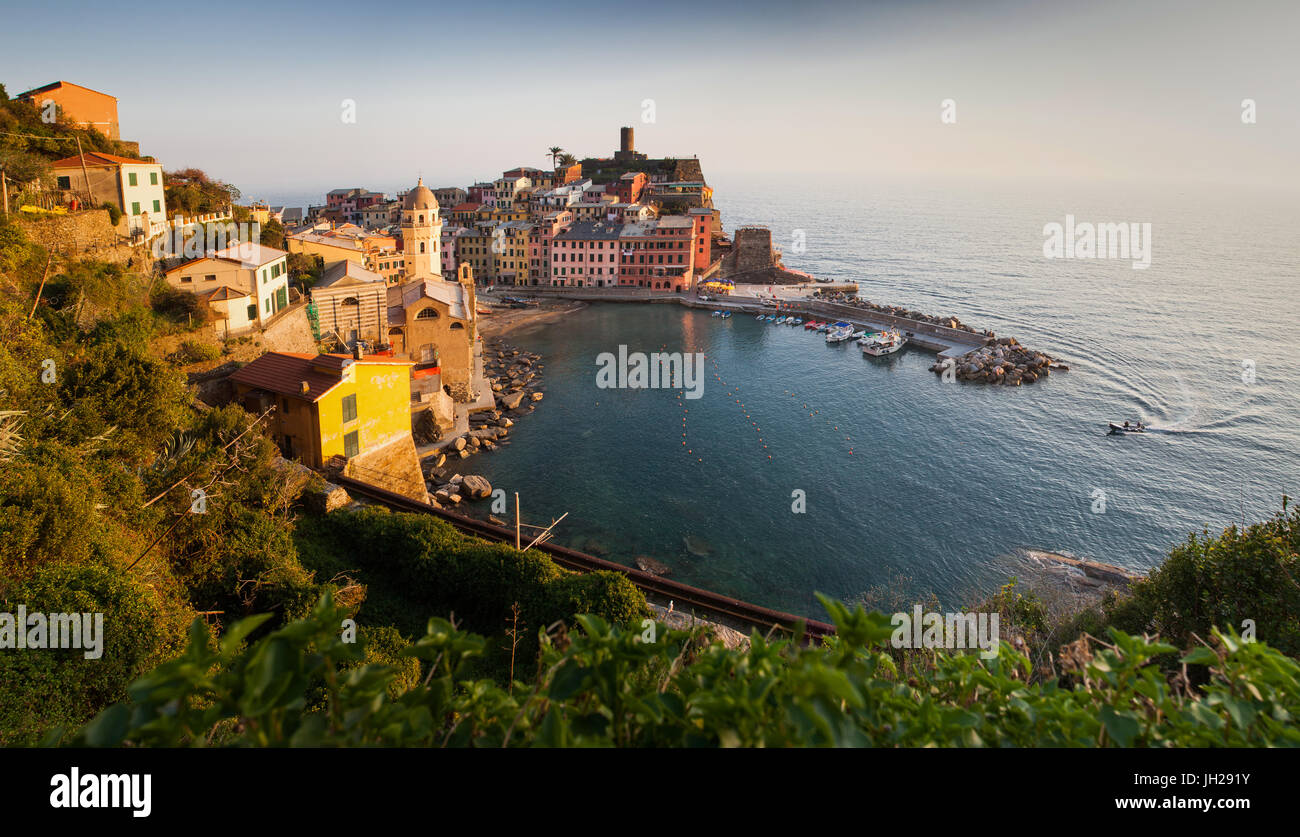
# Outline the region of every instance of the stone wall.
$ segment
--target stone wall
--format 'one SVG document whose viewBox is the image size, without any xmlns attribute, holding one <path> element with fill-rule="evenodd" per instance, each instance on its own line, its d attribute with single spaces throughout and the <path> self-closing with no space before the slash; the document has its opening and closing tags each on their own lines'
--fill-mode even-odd
<svg viewBox="0 0 1300 837">
<path fill-rule="evenodd" d="M 151 261 L 147 247 L 131 247 L 116 231 L 109 221 L 108 210 L 95 209 L 76 212 L 61 216 L 30 216 L 15 212 L 9 215 L 31 240 L 43 245 L 54 244 L 60 254 L 73 259 L 94 259 L 121 264 L 130 264 L 147 272 Z"/>
<path fill-rule="evenodd" d="M 307 318 L 305 305 L 299 305 L 290 309 L 263 330 L 262 340 L 268 351 L 308 353 L 316 353 L 318 349 Z"/>
</svg>

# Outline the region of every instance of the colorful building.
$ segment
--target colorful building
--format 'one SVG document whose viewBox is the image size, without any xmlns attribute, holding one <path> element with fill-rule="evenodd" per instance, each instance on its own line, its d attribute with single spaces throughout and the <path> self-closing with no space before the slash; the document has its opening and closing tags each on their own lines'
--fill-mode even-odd
<svg viewBox="0 0 1300 837">
<path fill-rule="evenodd" d="M 171 287 L 201 295 L 224 286 L 246 294 L 249 298 L 246 307 L 246 323 L 264 326 L 277 314 L 289 306 L 288 285 L 287 252 L 253 243 L 241 243 L 166 271 L 164 278 Z"/>
<path fill-rule="evenodd" d="M 550 286 L 607 287 L 618 285 L 619 276 L 619 242 L 622 226 L 602 221 L 580 221 L 575 221 L 564 231 L 555 235 L 552 243 Z"/>
<path fill-rule="evenodd" d="M 378 356 L 360 357 L 338 354 L 316 355 L 272 352 L 257 359 L 230 375 L 238 399 L 250 412 L 260 415 L 269 411 L 268 431 L 286 456 L 318 469 L 335 454 L 350 459 L 410 436 L 411 428 L 410 361 Z"/>
<path fill-rule="evenodd" d="M 112 140 L 121 140 L 118 118 L 117 98 L 82 86 L 63 81 L 59 81 L 18 94 L 14 98 L 44 109 L 50 101 L 60 110 L 67 121 L 83 127 L 93 128 Z"/>
<path fill-rule="evenodd" d="M 161 224 L 167 220 L 162 165 L 150 160 L 139 160 L 98 152 L 89 152 L 82 155 L 57 160 L 52 165 L 58 189 L 84 195 L 83 201 L 96 206 L 106 202 L 114 204 L 123 211 L 126 234 L 149 234 L 151 224 Z"/>
</svg>

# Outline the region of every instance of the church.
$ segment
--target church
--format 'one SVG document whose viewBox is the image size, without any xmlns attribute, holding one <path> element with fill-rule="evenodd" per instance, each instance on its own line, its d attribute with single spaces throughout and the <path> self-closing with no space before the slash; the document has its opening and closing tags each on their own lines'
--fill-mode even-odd
<svg viewBox="0 0 1300 837">
<path fill-rule="evenodd" d="M 415 375 L 435 368 L 439 370 L 441 383 L 457 402 L 474 402 L 474 348 L 477 337 L 476 297 L 472 269 L 463 264 L 455 277 L 442 277 L 440 246 L 442 226 L 439 205 L 433 193 L 420 179 L 415 188 L 406 194 L 401 213 L 401 233 L 403 245 L 403 271 L 400 283 L 386 288 L 387 342 L 395 356 L 415 361 Z"/>
</svg>

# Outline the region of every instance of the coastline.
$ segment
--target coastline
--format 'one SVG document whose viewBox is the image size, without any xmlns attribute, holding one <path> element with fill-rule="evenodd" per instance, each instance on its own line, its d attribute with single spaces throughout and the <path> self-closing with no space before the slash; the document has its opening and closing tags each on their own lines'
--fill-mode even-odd
<svg viewBox="0 0 1300 837">
<path fill-rule="evenodd" d="M 479 334 L 485 338 L 500 338 L 530 326 L 555 322 L 567 315 L 589 306 L 581 300 L 544 300 L 538 308 L 516 309 L 493 307 L 491 315 L 481 315 L 478 328 Z M 480 301 L 488 303 L 490 299 Z"/>
<path fill-rule="evenodd" d="M 1003 565 L 1005 579 L 1017 577 L 1030 589 L 1036 590 L 1059 607 L 1077 609 L 1094 605 L 1109 591 L 1123 592 L 1141 575 L 1099 560 L 1081 559 L 1060 551 L 1019 547 L 1002 554 L 987 556 L 989 562 Z M 544 360 L 523 332 L 529 327 L 560 323 L 565 315 L 590 306 L 590 300 L 550 299 L 542 297 L 539 308 L 518 309 L 496 308 L 492 317 L 494 327 L 490 332 L 483 329 L 486 341 L 500 344 L 503 339 L 510 339 L 510 345 L 496 347 Z M 496 522 L 483 503 L 471 502 L 462 505 L 459 512 L 478 518 Z M 541 404 L 527 403 L 518 411 L 504 411 L 517 421 Z M 656 574 L 656 570 L 672 574 L 666 565 L 652 559 L 655 569 L 637 564 L 628 564 Z M 622 301 L 651 304 L 651 300 L 618 299 Z M 470 453 L 482 454 L 485 450 L 475 446 Z M 585 547 L 571 544 L 573 548 L 589 552 Z M 996 592 L 995 587 L 982 592 L 990 595 Z M 712 306 L 697 305 L 690 307 L 703 308 Z M 498 439 L 498 444 L 511 442 Z"/>
</svg>

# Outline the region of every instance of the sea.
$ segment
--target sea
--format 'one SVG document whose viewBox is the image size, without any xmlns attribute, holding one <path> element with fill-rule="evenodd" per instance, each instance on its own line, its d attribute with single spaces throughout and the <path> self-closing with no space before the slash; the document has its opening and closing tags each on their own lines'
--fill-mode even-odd
<svg viewBox="0 0 1300 837">
<path fill-rule="evenodd" d="M 856 281 L 863 299 L 961 319 L 1055 356 L 1071 370 L 1019 388 L 947 382 L 929 370 L 935 355 L 912 346 L 885 358 L 865 357 L 853 342 L 828 346 L 821 335 L 740 315 L 725 319 L 675 305 L 596 303 L 557 322 L 520 329 L 508 341 L 543 355 L 545 399 L 511 431 L 511 444 L 463 466 L 520 499 L 524 522 L 545 525 L 562 516 L 554 540 L 632 566 L 639 555 L 667 564 L 676 580 L 801 615 L 824 617 L 816 593 L 877 606 L 926 601 L 950 607 L 973 606 L 1013 577 L 1027 585 L 1034 552 L 1058 553 L 1146 572 L 1190 534 L 1265 519 L 1300 492 L 1300 307 L 1298 303 L 1300 195 L 1278 189 L 1028 181 L 948 183 L 828 176 L 710 177 L 725 228 L 766 225 L 787 266 L 827 279 Z M 679 389 L 613 389 L 599 386 L 600 355 L 626 351 L 702 353 L 704 376 L 698 399 Z M 1044 251 L 1051 224 L 1150 224 L 1150 258 L 1049 258 Z M 1144 435 L 1107 436 L 1108 421 L 1145 421 Z"/>
</svg>

